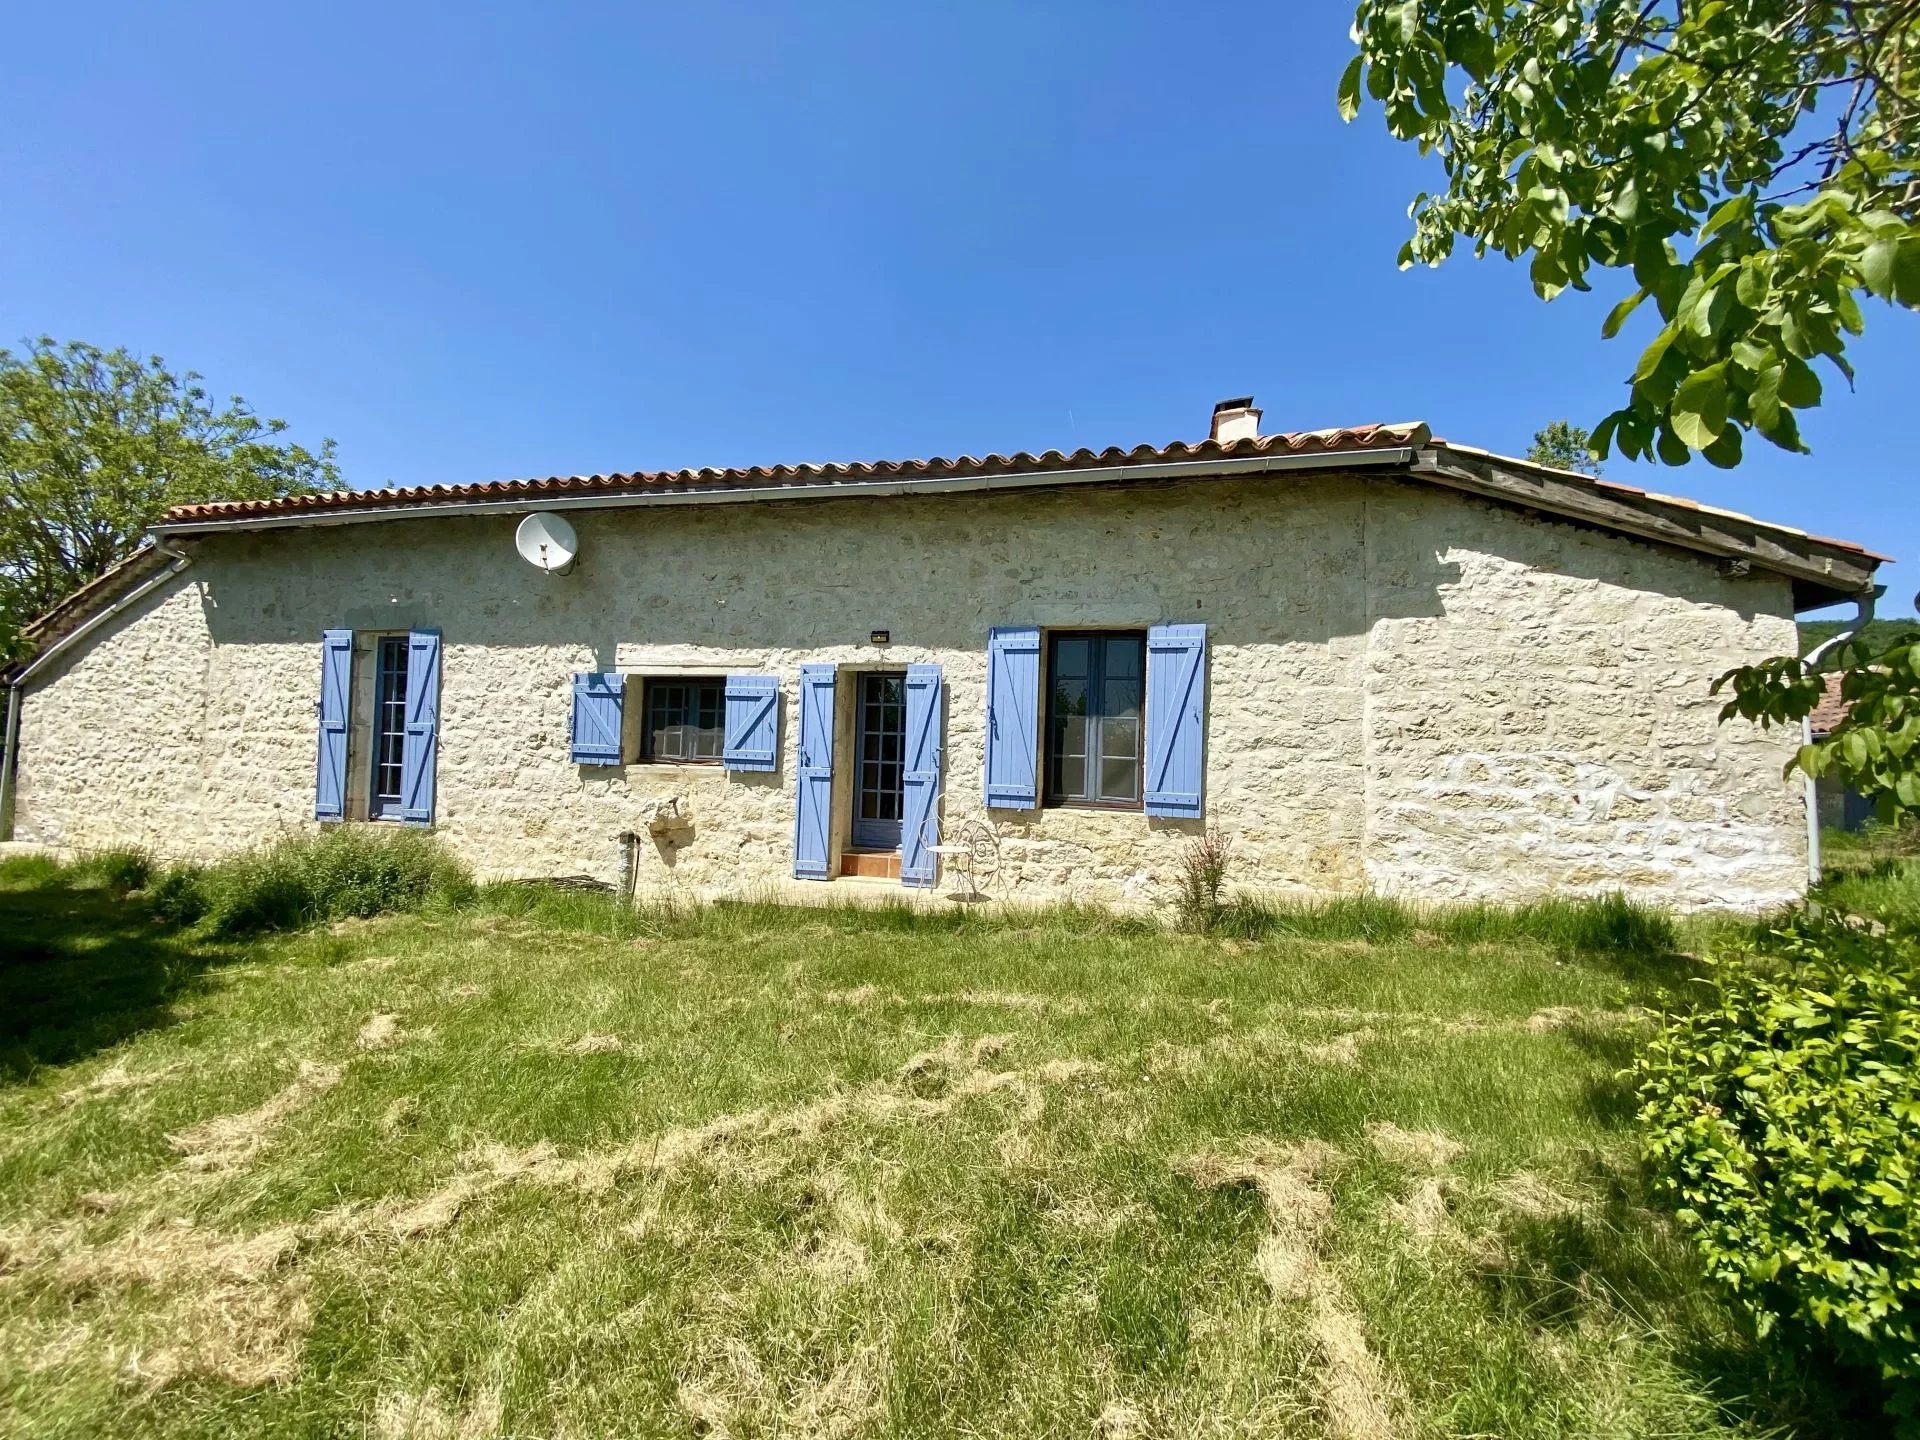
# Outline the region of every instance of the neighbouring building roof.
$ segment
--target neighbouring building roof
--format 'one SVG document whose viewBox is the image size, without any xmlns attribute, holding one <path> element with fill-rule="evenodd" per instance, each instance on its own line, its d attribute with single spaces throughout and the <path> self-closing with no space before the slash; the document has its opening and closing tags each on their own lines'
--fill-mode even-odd
<svg viewBox="0 0 1920 1440">
<path fill-rule="evenodd" d="M 1823 677 L 1823 696 L 1810 715 L 1809 722 L 1812 733 L 1817 736 L 1828 734 L 1845 719 L 1850 708 L 1849 702 L 1843 699 L 1841 694 L 1844 677 L 1841 673 L 1830 673 Z"/>
</svg>

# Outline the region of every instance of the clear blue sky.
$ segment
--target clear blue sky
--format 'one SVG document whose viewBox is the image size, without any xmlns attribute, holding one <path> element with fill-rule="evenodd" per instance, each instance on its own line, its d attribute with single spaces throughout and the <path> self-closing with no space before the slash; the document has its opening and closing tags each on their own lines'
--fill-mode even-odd
<svg viewBox="0 0 1920 1440">
<path fill-rule="evenodd" d="M 39 332 L 156 352 L 291 422 L 299 438 L 334 437 L 352 484 L 410 484 L 687 465 L 900 457 L 1199 438 L 1215 399 L 1253 391 L 1274 430 L 1420 417 L 1443 436 L 1513 453 L 1556 415 L 1591 423 L 1613 405 L 1639 345 L 1596 335 L 1618 288 L 1541 305 L 1516 267 L 1459 257 L 1437 272 L 1396 272 L 1410 197 L 1437 182 L 1436 166 L 1387 138 L 1376 114 L 1343 126 L 1332 93 L 1349 52 L 1347 0 L 1259 4 L 540 4 L 501 14 L 417 5 L 106 4 L 15 7 L 0 60 L 0 344 Z M 1854 395 L 1836 379 L 1804 428 L 1815 454 L 1791 457 L 1755 440 L 1737 472 L 1610 464 L 1610 475 L 1920 559 L 1913 440 L 1920 318 L 1871 304 Z M 1920 565 L 1891 570 L 1888 612 L 1906 613 Z"/>
</svg>

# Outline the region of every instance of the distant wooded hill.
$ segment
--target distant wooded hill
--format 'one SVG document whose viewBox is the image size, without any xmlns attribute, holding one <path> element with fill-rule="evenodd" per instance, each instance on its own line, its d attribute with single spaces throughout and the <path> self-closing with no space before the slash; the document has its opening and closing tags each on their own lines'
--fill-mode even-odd
<svg viewBox="0 0 1920 1440">
<path fill-rule="evenodd" d="M 1865 633 L 1865 637 L 1877 646 L 1890 643 L 1901 633 L 1920 633 L 1920 619 L 1912 617 L 1872 620 Z M 1825 620 L 1799 623 L 1800 654 L 1807 654 L 1816 646 L 1847 628 L 1848 622 Z"/>
</svg>

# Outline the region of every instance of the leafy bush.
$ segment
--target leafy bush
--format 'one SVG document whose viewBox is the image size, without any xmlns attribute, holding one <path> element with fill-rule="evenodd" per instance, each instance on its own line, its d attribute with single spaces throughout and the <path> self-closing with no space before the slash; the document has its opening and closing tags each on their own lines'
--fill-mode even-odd
<svg viewBox="0 0 1920 1440">
<path fill-rule="evenodd" d="M 318 921 L 418 910 L 434 904 L 463 904 L 475 891 L 469 871 L 433 836 L 422 831 L 338 825 L 312 835 L 294 835 L 206 869 L 196 877 L 208 927 L 219 934 L 290 928 Z M 183 898 L 195 882 L 178 881 Z"/>
<path fill-rule="evenodd" d="M 87 854 L 68 868 L 68 878 L 83 884 L 92 883 L 119 895 L 125 895 L 146 888 L 155 866 L 152 857 L 144 850 L 133 847 L 120 847 Z"/>
<path fill-rule="evenodd" d="M 1904 1434 L 1920 1436 L 1920 1162 L 1920 938 L 1897 932 L 1881 937 L 1842 923 L 1799 917 L 1771 935 L 1766 950 L 1733 951 L 1713 960 L 1706 999 L 1671 1019 L 1637 1062 L 1646 1158 L 1710 1272 L 1744 1304 L 1763 1332 L 1783 1323 L 1822 1332 L 1843 1355 L 1878 1366 Z"/>
</svg>

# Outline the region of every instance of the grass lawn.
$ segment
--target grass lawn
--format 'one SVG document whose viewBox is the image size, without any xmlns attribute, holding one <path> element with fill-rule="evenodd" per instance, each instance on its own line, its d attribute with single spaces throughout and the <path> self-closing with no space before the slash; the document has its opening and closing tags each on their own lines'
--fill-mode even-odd
<svg viewBox="0 0 1920 1440">
<path fill-rule="evenodd" d="M 599 899 L 499 889 L 457 913 L 358 922 L 221 948 L 154 926 L 134 902 L 20 861 L 0 869 L 0 1430 L 16 1435 L 734 1436 L 1668 1436 L 1863 1433 L 1841 1380 L 1750 1338 L 1699 1282 L 1683 1245 L 1643 1201 L 1624 1081 L 1641 1005 L 1688 972 L 1680 957 L 1563 955 L 1536 941 L 1201 940 L 1085 913 L 1001 919 L 724 906 L 681 916 L 619 915 Z"/>
</svg>

